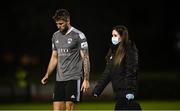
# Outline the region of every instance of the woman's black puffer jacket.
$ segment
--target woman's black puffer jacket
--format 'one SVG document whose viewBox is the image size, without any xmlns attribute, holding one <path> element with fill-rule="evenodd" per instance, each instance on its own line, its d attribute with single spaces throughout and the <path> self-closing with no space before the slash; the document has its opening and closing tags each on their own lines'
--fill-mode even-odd
<svg viewBox="0 0 180 111">
<path fill-rule="evenodd" d="M 100 95 L 109 82 L 113 83 L 112 84 L 113 91 L 116 99 L 117 99 L 120 97 L 125 97 L 126 94 L 131 93 L 135 95 L 136 95 L 137 89 L 137 80 L 138 62 L 138 51 L 136 47 L 135 43 L 133 43 L 129 42 L 126 48 L 125 55 L 120 65 L 116 66 L 112 65 L 112 62 L 106 64 L 106 67 L 101 77 L 98 81 L 93 91 L 93 94 L 95 94 L 98 96 Z"/>
</svg>

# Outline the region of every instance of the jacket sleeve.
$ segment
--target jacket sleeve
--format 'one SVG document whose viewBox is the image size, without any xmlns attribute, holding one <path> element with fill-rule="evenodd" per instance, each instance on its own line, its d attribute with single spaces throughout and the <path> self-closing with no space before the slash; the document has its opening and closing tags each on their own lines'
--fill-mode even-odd
<svg viewBox="0 0 180 111">
<path fill-rule="evenodd" d="M 107 64 L 105 69 L 101 76 L 101 77 L 98 81 L 95 87 L 92 92 L 94 96 L 95 93 L 97 96 L 101 95 L 101 93 L 102 93 L 104 89 L 110 81 L 110 75 L 109 77 L 110 72 L 109 67 L 111 67 Z"/>
<path fill-rule="evenodd" d="M 125 67 L 126 79 L 127 85 L 126 83 L 127 87 L 128 93 L 135 93 L 136 89 L 137 82 L 137 78 L 138 62 L 138 51 L 134 43 L 133 45 L 129 46 L 126 51 Z"/>
</svg>

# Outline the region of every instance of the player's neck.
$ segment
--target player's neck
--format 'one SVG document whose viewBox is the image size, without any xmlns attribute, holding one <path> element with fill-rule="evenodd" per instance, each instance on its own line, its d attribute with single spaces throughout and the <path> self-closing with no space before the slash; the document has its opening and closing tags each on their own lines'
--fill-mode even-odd
<svg viewBox="0 0 180 111">
<path fill-rule="evenodd" d="M 68 29 L 65 35 L 67 35 L 70 31 L 71 33 L 72 27 L 71 25 L 70 25 L 68 25 Z"/>
</svg>

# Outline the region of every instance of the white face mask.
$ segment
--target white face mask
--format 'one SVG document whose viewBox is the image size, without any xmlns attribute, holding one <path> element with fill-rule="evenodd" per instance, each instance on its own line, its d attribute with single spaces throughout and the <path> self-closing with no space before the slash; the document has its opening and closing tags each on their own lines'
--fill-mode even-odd
<svg viewBox="0 0 180 111">
<path fill-rule="evenodd" d="M 117 45 L 120 41 L 118 37 L 112 37 L 111 40 L 114 45 Z"/>
</svg>

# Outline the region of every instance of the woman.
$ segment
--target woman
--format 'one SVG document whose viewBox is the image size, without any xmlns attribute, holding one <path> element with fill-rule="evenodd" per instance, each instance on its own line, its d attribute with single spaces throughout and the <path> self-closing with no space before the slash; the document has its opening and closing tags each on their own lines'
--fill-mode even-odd
<svg viewBox="0 0 180 111">
<path fill-rule="evenodd" d="M 107 64 L 105 69 L 100 80 L 97 83 L 97 84 L 93 90 L 93 96 L 98 97 L 102 92 L 109 82 L 111 82 L 116 101 L 115 110 L 125 109 L 140 110 L 141 110 L 141 108 L 139 104 L 135 99 L 136 99 L 137 81 L 138 59 L 138 52 L 135 43 L 129 39 L 128 35 L 128 31 L 126 27 L 121 25 L 117 25 L 119 26 L 115 26 L 112 30 L 112 39 L 111 37 L 112 44 L 110 48 L 106 57 Z"/>
</svg>

